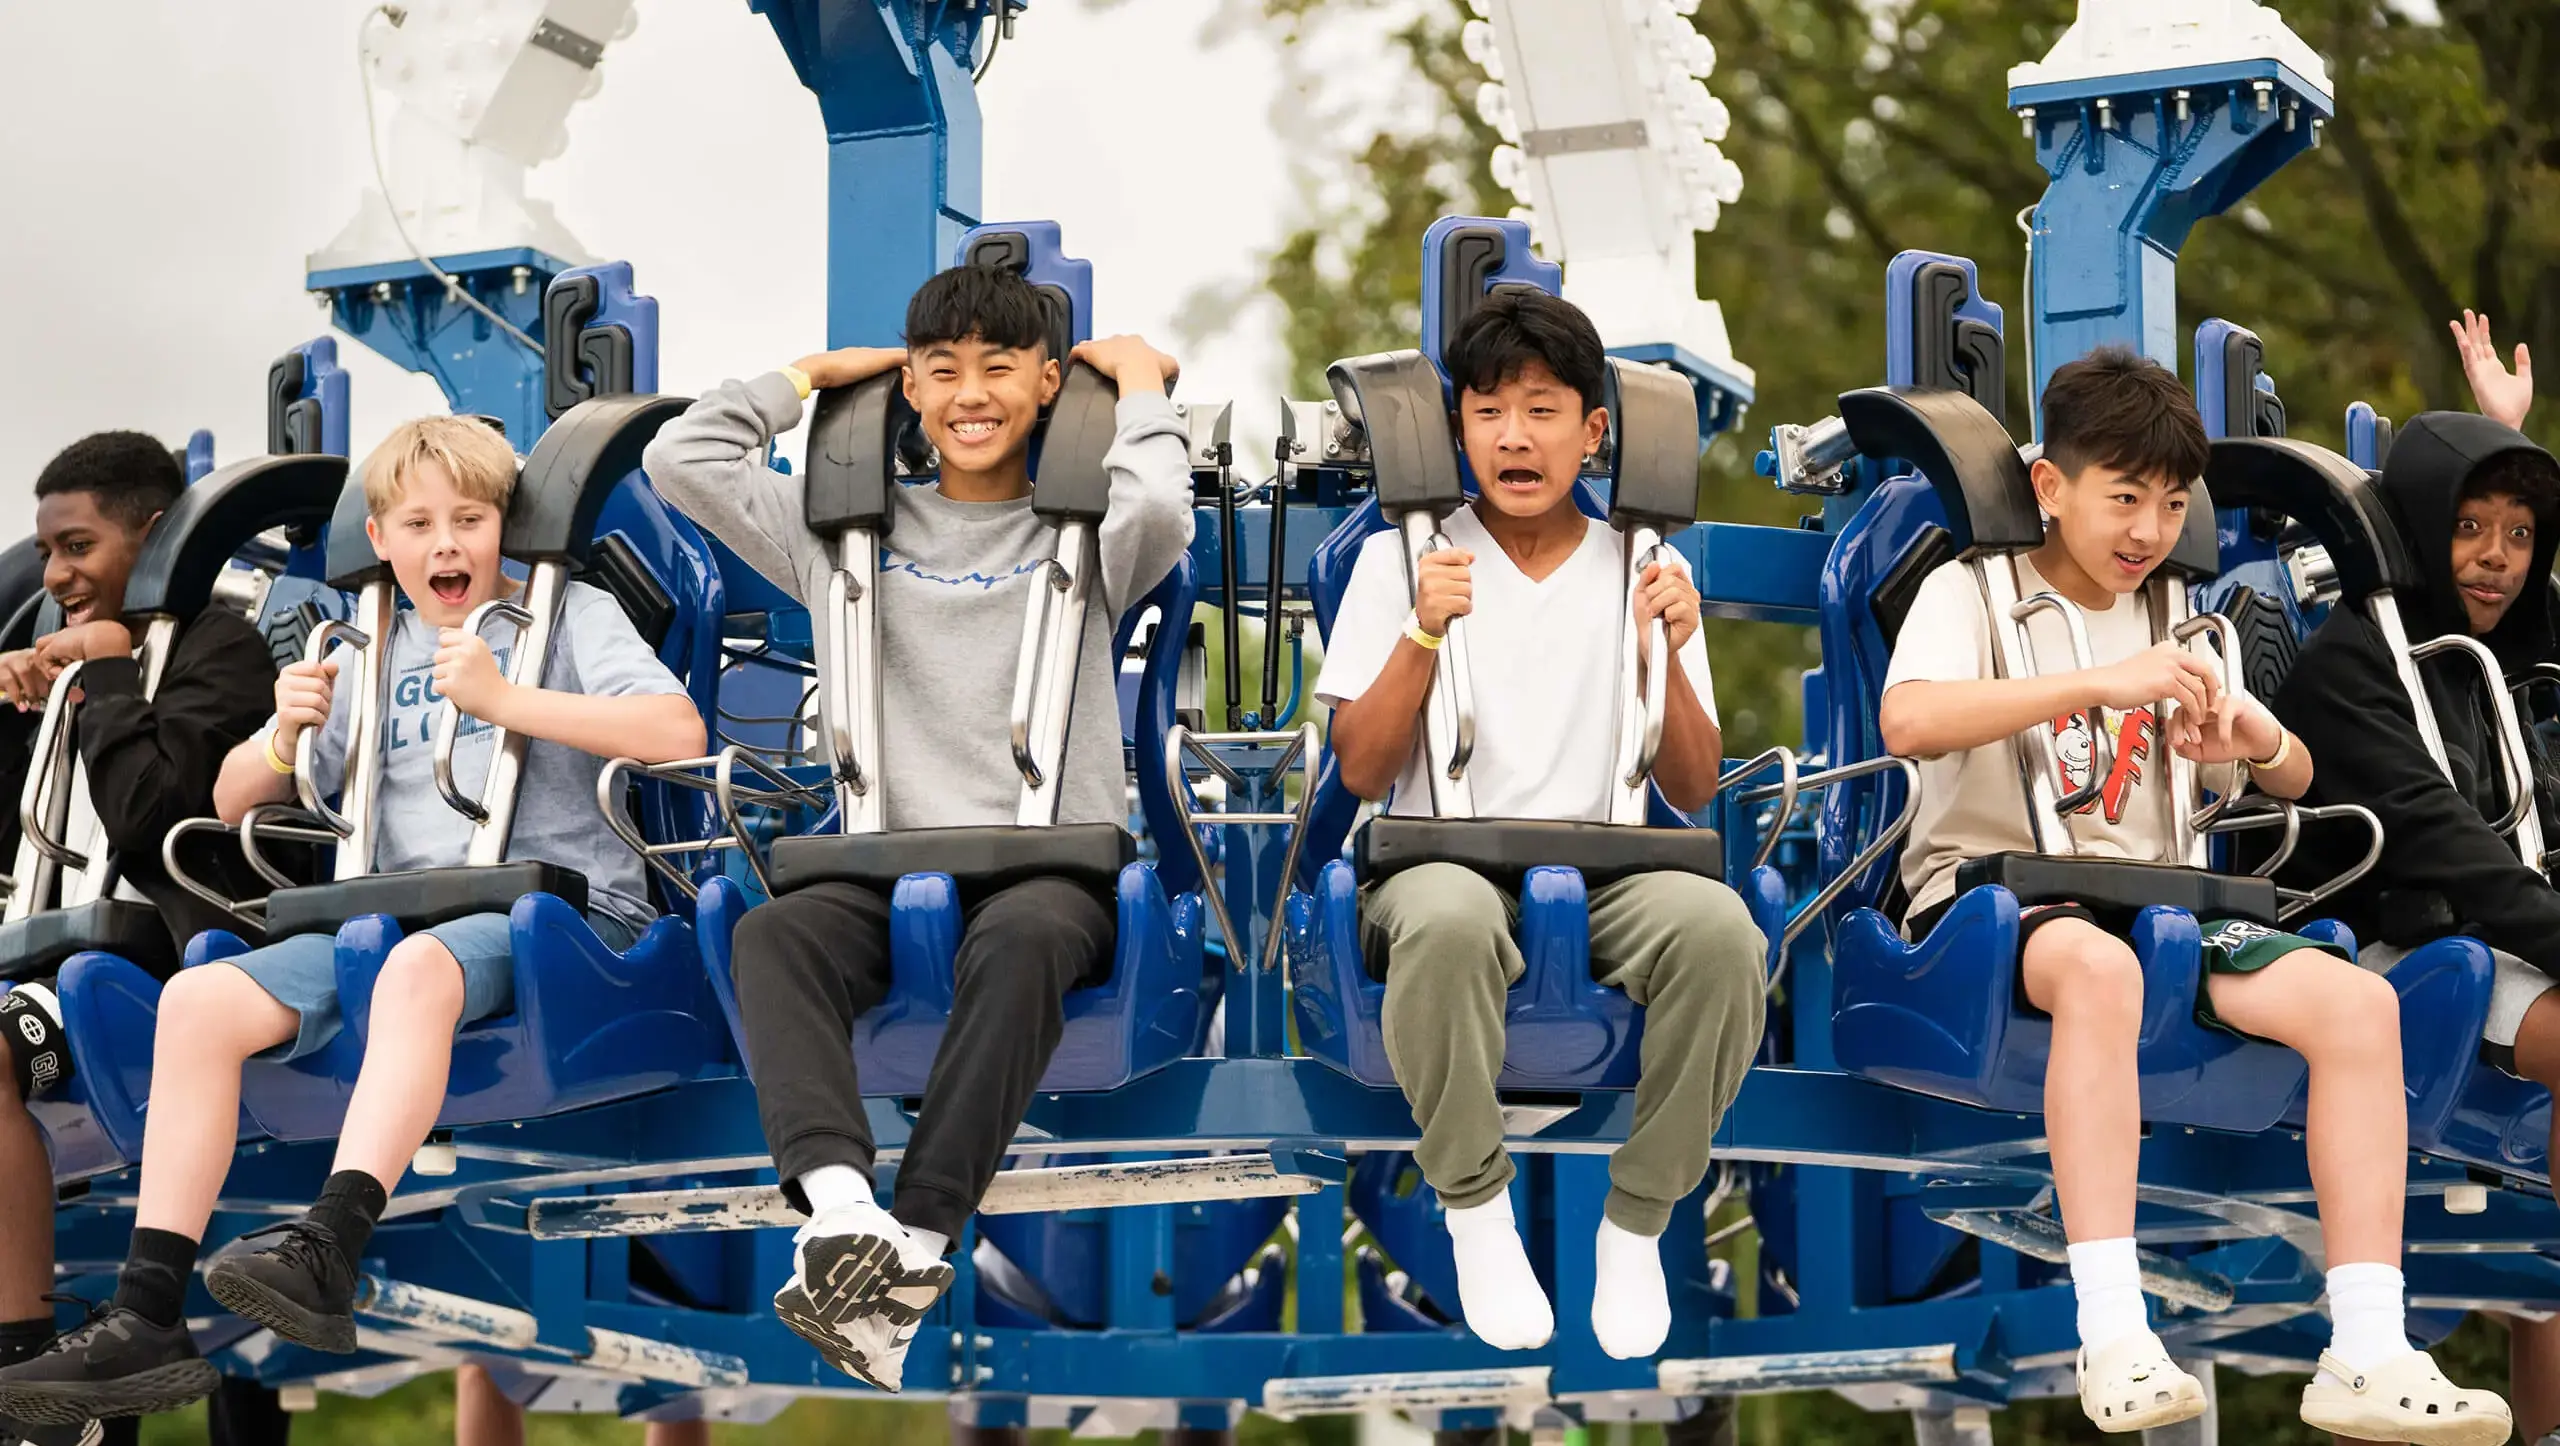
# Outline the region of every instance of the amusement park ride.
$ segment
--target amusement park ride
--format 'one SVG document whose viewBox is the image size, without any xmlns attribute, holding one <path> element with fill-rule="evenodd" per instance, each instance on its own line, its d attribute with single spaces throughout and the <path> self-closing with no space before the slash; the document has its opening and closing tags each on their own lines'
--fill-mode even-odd
<svg viewBox="0 0 2560 1446">
<path fill-rule="evenodd" d="M 907 1364 L 906 1395 L 949 1398 L 956 1439 L 1003 1441 L 1034 1425 L 1225 1440 L 1240 1417 L 1396 1409 L 1443 1433 L 1649 1419 L 1703 1440 L 1733 1395 L 1819 1389 L 1913 1418 L 1923 1441 L 1989 1441 L 1987 1407 L 2068 1389 L 2074 1321 L 2039 1114 L 2048 1024 L 2015 1004 L 2016 900 L 1985 886 L 1912 944 L 1873 912 L 1912 805 L 1910 767 L 1884 754 L 1876 717 L 1889 642 L 1920 576 L 1947 557 L 1987 570 L 2034 536 L 2005 406 L 2006 324 L 1965 258 L 1907 251 L 1887 267 L 1881 385 L 1775 429 L 1763 472 L 1821 506 L 1795 530 L 1697 520 L 1696 449 L 1741 421 L 1754 381 L 1695 282 L 1692 239 L 1741 193 L 1692 0 L 1478 0 L 1465 37 L 1515 213 L 1431 227 L 1416 352 L 1337 365 L 1332 398 L 1286 402 L 1268 473 L 1233 450 L 1229 404 L 1187 400 L 1198 519 L 1191 555 L 1120 624 L 1121 710 L 1144 860 L 1122 873 L 1115 971 L 1069 1001 L 1065 1041 Z M 625 261 L 594 264 L 524 184 L 633 15 L 630 0 L 425 1 L 366 17 L 368 87 L 395 98 L 375 196 L 309 266 L 338 330 L 442 385 L 455 410 L 499 417 L 526 461 L 507 536 L 538 604 L 573 570 L 616 595 L 687 685 L 724 753 L 692 766 L 622 770 L 668 917 L 618 956 L 547 894 L 515 905 L 519 1007 L 460 1035 L 447 1109 L 367 1254 L 360 1357 L 315 1356 L 197 1301 L 199 1336 L 222 1369 L 287 1389 L 365 1394 L 475 1359 L 536 1408 L 758 1423 L 802 1395 L 863 1395 L 771 1316 L 792 1225 L 758 1127 L 728 975 L 731 930 L 801 853 L 880 828 L 853 768 L 879 745 L 863 584 L 890 482 L 922 467 L 857 406 L 820 411 L 807 464 L 813 522 L 848 559 L 826 628 L 657 499 L 638 463 L 681 399 L 656 396 L 658 313 Z M 1664 1237 L 1678 1320 L 1658 1360 L 1611 1360 L 1571 1310 L 1543 1350 L 1500 1354 L 1457 1327 L 1454 1264 L 1379 1037 L 1380 988 L 1362 966 L 1346 837 L 1357 814 L 1301 709 L 1307 629 L 1329 627 L 1359 538 L 1456 504 L 1449 446 L 1382 419 L 1438 409 L 1441 339 L 1494 287 L 1559 289 L 1593 315 L 1612 351 L 1615 429 L 1582 500 L 1614 524 L 1668 534 L 1717 614 L 1820 629 L 1802 744 L 1737 766 L 1707 811 L 1652 823 L 1712 827 L 1770 942 L 1767 1044 L 1715 1142 L 1719 1169 Z M 2175 559 L 2203 608 L 2250 588 L 2257 627 L 2299 630 L 2329 605 L 2390 609 L 2383 541 L 2341 525 L 2388 435 L 2364 408 L 2348 458 L 2290 442 L 2255 336 L 2217 319 L 2180 355 L 2174 271 L 2185 236 L 2313 144 L 2337 100 L 2311 50 L 2252 0 L 2092 0 L 2050 55 L 2014 69 L 2008 101 L 2050 179 L 2033 219 L 2029 370 L 2120 340 L 2191 376 L 2217 443 L 2208 483 L 2223 511 Z M 890 339 L 913 287 L 954 261 L 1016 269 L 1045 291 L 1068 340 L 1094 334 L 1090 269 L 1051 222 L 982 223 L 973 65 L 1038 17 L 1019 0 L 755 0 L 829 129 L 829 342 Z M 2196 1026 L 2194 929 L 2144 935 L 2142 1276 L 2163 1336 L 2191 1362 L 2307 1373 L 2324 1337 L 2297 1056 Z M 2478 1063 L 2486 951 L 2457 940 L 2395 972 L 2407 1017 L 2412 1325 L 2441 1336 L 2467 1309 L 2560 1309 L 2544 1093 Z M 59 965 L 78 1077 L 37 1112 L 54 1154 L 64 1288 L 100 1295 L 130 1227 L 159 987 L 114 946 L 137 935 L 63 803 L 79 785 L 61 696 L 32 777 L 0 972 Z M 326 337 L 276 363 L 265 454 L 200 473 L 128 606 L 165 620 L 260 568 L 255 608 L 286 649 L 382 633 L 391 590 L 348 522 L 347 380 Z M 1607 1164 L 1629 1127 L 1639 1010 L 1589 978 L 1580 874 L 1551 866 L 1527 903 L 1504 1077 L 1518 1216 L 1555 1297 L 1584 1298 Z M 224 904 L 272 931 L 334 929 L 349 1038 L 311 1060 L 249 1067 L 236 1162 L 209 1247 L 313 1198 L 352 1086 L 374 970 L 425 902 L 365 870 L 372 784 L 358 763 L 348 795 L 263 827 L 339 845 L 332 882 Z M 893 997 L 857 1028 L 883 1166 L 899 1155 L 951 995 L 952 881 L 916 871 L 897 887 Z M 1739 1201 L 1759 1233 L 1755 1313 L 1708 1232 Z M 478 808 L 493 891 L 513 802 L 502 781 Z M 1033 688 L 1017 702 L 1034 753 L 1071 699 Z M 1224 630 L 1224 716 L 1207 716 L 1203 631 Z M 1445 775 L 1475 720 L 1457 707 L 1429 741 Z M 1237 662 L 1250 631 L 1266 637 L 1258 696 Z M 360 645 L 340 697 L 368 707 Z M 2283 533 L 2245 524 L 2253 508 L 2304 523 Z M 214 932 L 188 964 L 244 947 Z M 2158 1437 L 2209 1442 L 2212 1417 Z M 1639 771 L 1622 822 L 1648 813 Z"/>
</svg>

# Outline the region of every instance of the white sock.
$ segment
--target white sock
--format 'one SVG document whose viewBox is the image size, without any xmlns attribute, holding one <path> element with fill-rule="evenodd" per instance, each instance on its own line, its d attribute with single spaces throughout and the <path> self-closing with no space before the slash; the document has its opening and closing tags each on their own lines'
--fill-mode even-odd
<svg viewBox="0 0 2560 1446">
<path fill-rule="evenodd" d="M 863 1172 L 847 1165 L 828 1165 L 804 1173 L 796 1178 L 810 1205 L 811 1229 L 824 1222 L 826 1235 L 867 1234 L 903 1242 L 905 1233 L 888 1211 L 878 1205 L 871 1180 Z"/>
<path fill-rule="evenodd" d="M 904 1252 L 903 1258 L 910 1270 L 941 1262 L 949 1245 L 949 1237 L 940 1233 L 906 1225 L 905 1232 L 915 1249 Z"/>
<path fill-rule="evenodd" d="M 2379 1263 L 2350 1263 L 2331 1267 L 2326 1274 L 2326 1287 L 2333 1328 L 2330 1352 L 2352 1369 L 2363 1370 L 2377 1367 L 2411 1350 L 2405 1331 L 2404 1278 L 2399 1268 Z"/>
<path fill-rule="evenodd" d="M 2068 1260 L 2077 1306 L 2077 1328 L 2082 1345 L 2091 1349 L 2150 1328 L 2139 1282 L 2139 1269 L 2135 1242 L 2130 1236 L 2112 1239 L 2073 1243 L 2068 1246 Z"/>
<path fill-rule="evenodd" d="M 1649 1358 L 1661 1349 L 1672 1320 L 1658 1237 L 1631 1233 L 1604 1218 L 1597 1232 L 1595 1246 L 1596 1286 L 1592 1306 L 1592 1325 L 1599 1344 L 1613 1359 Z"/>
<path fill-rule="evenodd" d="M 1553 1334 L 1553 1309 L 1530 1263 L 1506 1191 L 1477 1206 L 1446 1210 L 1445 1217 L 1453 1242 L 1463 1316 L 1468 1327 L 1485 1342 L 1501 1350 L 1528 1350 L 1544 1345 Z"/>
</svg>

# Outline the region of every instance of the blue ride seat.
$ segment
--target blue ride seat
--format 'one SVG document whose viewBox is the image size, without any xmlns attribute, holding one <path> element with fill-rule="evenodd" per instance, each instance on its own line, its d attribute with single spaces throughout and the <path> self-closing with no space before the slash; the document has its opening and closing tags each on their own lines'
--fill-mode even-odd
<svg viewBox="0 0 2560 1446">
<path fill-rule="evenodd" d="M 2388 975 L 2400 997 L 2402 1051 L 2410 1146 L 2415 1151 L 2513 1175 L 2548 1180 L 2549 1091 L 2484 1061 L 2479 1045 L 2493 987 L 2494 964 L 2487 946 L 2467 936 L 2449 936 L 2411 950 Z M 2397 616 L 2396 597 L 2425 588 L 2424 576 L 2399 533 L 2395 515 L 2365 467 L 2318 446 L 2280 437 L 2216 439 L 2206 476 L 2222 506 L 2264 511 L 2301 522 L 2327 553 L 2339 586 L 2338 606 Z M 2309 621 L 2286 593 L 2291 578 L 2280 565 L 2270 569 L 2270 591 L 2236 588 L 2226 604 L 2249 658 L 2252 689 L 2269 694 L 2290 672 Z M 2432 708 L 2432 699 L 2417 699 L 2412 706 Z"/>
<path fill-rule="evenodd" d="M 1842 396 L 1842 414 L 1863 454 L 1907 459 L 1921 471 L 1882 483 L 1835 541 L 1820 581 L 1821 624 L 1834 765 L 1883 756 L 1878 717 L 1892 642 L 1923 579 L 1944 562 L 2033 549 L 2044 535 L 2016 448 L 1999 422 L 1962 393 L 1876 389 Z M 1894 852 L 1887 852 L 1833 904 L 1833 1049 L 1841 1069 L 1902 1087 L 2003 1112 L 2041 1113 L 2051 1020 L 2025 1002 L 2017 978 L 2019 896 L 1997 880 L 1964 889 L 1927 937 L 1907 943 L 1883 908 L 1900 909 Z M 2146 1120 L 2253 1134 L 2275 1124 L 2303 1091 L 2308 1068 L 2297 1053 L 2204 1026 L 2196 1015 L 2202 988 L 2201 932 L 2192 909 L 2210 903 L 2272 919 L 2277 897 L 2271 884 L 2164 866 L 2011 855 L 1990 871 L 2012 879 L 2071 877 L 2093 906 L 2122 905 L 2145 988 L 2138 1055 Z M 1825 873 L 1842 871 L 1907 804 L 1899 775 L 1884 773 L 1835 785 L 1826 801 L 1818 838 Z M 2210 507 L 2197 505 L 2157 587 L 2212 574 L 2216 556 Z"/>
<path fill-rule="evenodd" d="M 1113 966 L 1104 982 L 1066 995 L 1062 1036 L 1038 1087 L 1050 1093 L 1112 1090 L 1191 1053 L 1213 1003 L 1205 986 L 1203 907 L 1197 865 L 1185 849 L 1169 849 L 1154 860 L 1125 864 L 1114 882 L 1116 925 Z M 891 986 L 886 1000 L 857 1020 L 853 1041 L 866 1093 L 919 1097 L 947 1026 L 954 993 L 954 964 L 963 921 L 960 885 L 950 873 L 905 874 L 891 891 Z M 739 881 L 721 877 L 704 885 L 695 920 L 703 969 L 742 1060 L 746 1049 L 733 980 L 733 940 L 738 920 L 756 900 Z M 1136 738 L 1161 742 L 1174 722 L 1186 628 L 1160 625 L 1151 636 L 1137 708 Z M 1116 625 L 1115 657 L 1124 652 L 1138 623 L 1152 609 L 1165 619 L 1188 620 L 1197 601 L 1199 584 L 1187 555 Z M 1179 827 L 1162 769 L 1138 769 L 1141 806 L 1156 837 L 1171 837 Z"/>
<path fill-rule="evenodd" d="M 158 909 L 150 904 L 110 895 L 43 911 L 0 925 L 0 977 L 36 978 L 52 972 L 75 1068 L 70 1082 L 28 1103 L 50 1150 L 56 1180 L 66 1182 L 115 1170 L 140 1159 L 140 1129 L 132 1102 L 146 1092 L 159 979 L 180 963 Z M 176 630 L 213 605 L 218 584 L 237 556 L 270 529 L 286 528 L 316 536 L 344 482 L 344 457 L 297 454 L 256 457 L 214 472 L 191 484 L 157 524 L 136 561 L 127 588 L 124 619 L 142 647 L 147 677 L 152 653 L 173 647 Z M 58 879 L 42 870 L 19 885 L 40 892 L 57 889 Z M 58 746 L 68 749 L 75 724 L 68 711 Z M 74 847 L 105 850 L 103 832 Z"/>
<path fill-rule="evenodd" d="M 252 1060 L 243 1073 L 242 1110 L 257 1132 L 288 1141 L 335 1137 L 362 1057 L 375 978 L 404 926 L 481 911 L 509 912 L 517 952 L 516 1009 L 460 1031 L 442 1128 L 548 1115 L 664 1087 L 730 1062 L 679 899 L 627 952 L 606 948 L 583 919 L 584 880 L 565 870 L 525 862 L 373 876 L 360 860 L 341 860 L 338 881 L 270 895 L 266 917 L 271 935 L 331 929 L 347 1028 L 329 1048 L 291 1064 Z M 557 587 L 573 564 L 618 598 L 708 716 L 723 606 L 707 544 L 658 500 L 636 473 L 639 452 L 658 427 L 683 408 L 682 399 L 621 395 L 583 402 L 553 425 L 527 460 L 507 520 L 503 552 Z M 385 638 L 394 614 L 390 580 L 362 540 L 363 492 L 349 488 L 330 527 L 331 583 L 360 594 L 358 624 Z M 644 786 L 638 815 L 645 836 L 666 839 L 696 807 Z M 190 946 L 188 963 L 198 965 L 249 947 L 237 936 L 216 932 Z M 112 1130 L 139 1136 L 139 1112 L 148 1101 L 127 1091 Z M 125 1041 L 148 1061 L 149 1033 Z"/>
</svg>

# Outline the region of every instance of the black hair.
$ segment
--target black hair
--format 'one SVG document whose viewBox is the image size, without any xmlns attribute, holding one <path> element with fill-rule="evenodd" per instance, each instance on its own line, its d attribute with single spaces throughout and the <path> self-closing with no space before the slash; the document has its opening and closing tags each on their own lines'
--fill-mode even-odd
<svg viewBox="0 0 2560 1446">
<path fill-rule="evenodd" d="M 129 529 L 138 530 L 176 501 L 186 486 L 183 468 L 177 457 L 158 439 L 135 431 L 109 431 L 82 438 L 55 456 L 40 473 L 34 489 L 37 498 L 84 491 L 92 495 L 100 512 Z"/>
<path fill-rule="evenodd" d="M 2457 497 L 2457 504 L 2485 496 L 2511 496 L 2528 507 L 2538 518 L 2549 519 L 2560 509 L 2560 465 L 2548 452 L 2520 447 L 2495 454 L 2468 473 Z"/>
<path fill-rule="evenodd" d="M 2210 453 L 2210 442 L 2191 394 L 2172 371 L 2126 347 L 2104 346 L 2055 370 L 2042 396 L 2043 455 L 2068 475 L 2076 475 L 2085 467 L 2098 464 L 2141 477 L 2164 476 L 2172 487 L 2187 487 L 2203 475 Z"/>
<path fill-rule="evenodd" d="M 974 338 L 996 347 L 1024 349 L 1045 348 L 1050 336 L 1050 313 L 1039 291 L 1017 273 L 993 267 L 961 264 L 929 277 L 911 299 L 905 316 L 904 343 L 911 349 Z"/>
<path fill-rule="evenodd" d="M 1461 387 L 1484 395 L 1517 378 L 1525 365 L 1538 362 L 1580 397 L 1585 415 L 1602 404 L 1607 355 L 1595 327 L 1581 309 L 1559 297 L 1527 287 L 1505 287 L 1490 294 L 1444 343 L 1443 358 L 1447 375 Z"/>
</svg>

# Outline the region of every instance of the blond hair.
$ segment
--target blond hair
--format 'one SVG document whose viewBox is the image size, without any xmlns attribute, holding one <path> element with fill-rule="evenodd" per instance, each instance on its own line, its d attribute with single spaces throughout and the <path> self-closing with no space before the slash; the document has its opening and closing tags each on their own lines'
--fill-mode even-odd
<svg viewBox="0 0 2560 1446">
<path fill-rule="evenodd" d="M 380 516 L 399 503 L 418 468 L 429 461 L 441 468 L 458 494 L 470 500 L 504 508 L 517 479 L 517 459 L 502 434 L 485 420 L 463 416 L 426 416 L 398 424 L 364 461 L 362 477 L 369 514 Z"/>
</svg>

